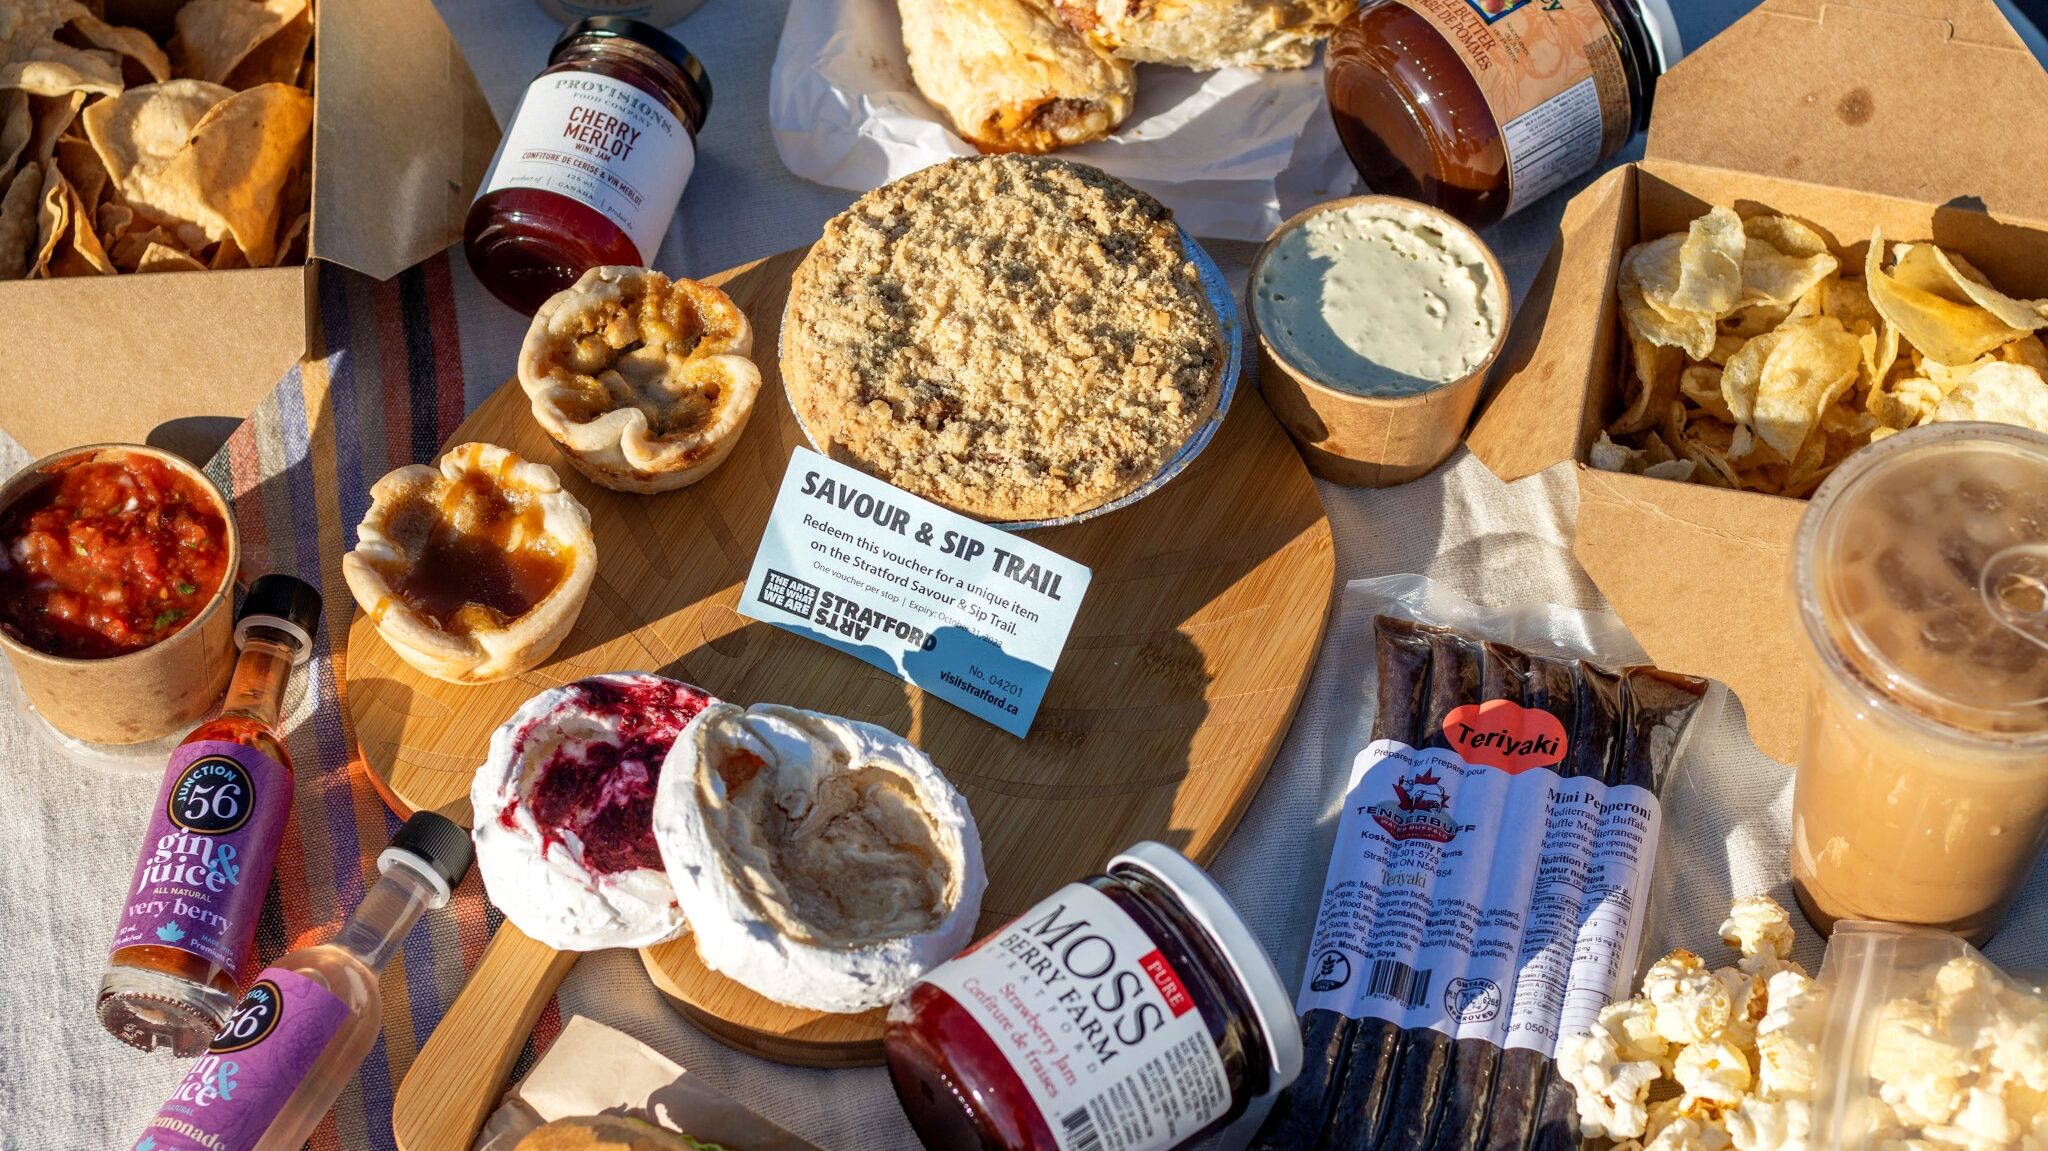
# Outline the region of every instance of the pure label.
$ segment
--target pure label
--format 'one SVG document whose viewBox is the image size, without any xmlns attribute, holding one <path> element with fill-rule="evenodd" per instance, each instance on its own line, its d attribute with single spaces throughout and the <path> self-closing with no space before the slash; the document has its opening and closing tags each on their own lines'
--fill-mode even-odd
<svg viewBox="0 0 2048 1151">
<path fill-rule="evenodd" d="M 801 447 L 794 453 L 738 606 L 740 613 L 846 651 L 1020 738 L 1028 732 L 1090 581 L 1090 569 L 1035 544 L 955 513 Z"/>
<path fill-rule="evenodd" d="M 1159 1151 L 1180 1146 L 1231 1108 L 1232 1089 L 1209 1029 L 1180 974 L 1143 929 L 1097 888 L 1075 882 L 1061 889 L 969 951 L 929 973 L 924 981 L 942 990 L 972 1016 L 1021 1079 L 1061 1151 Z"/>
<path fill-rule="evenodd" d="M 263 971 L 205 1054 L 200 1057 L 134 1145 L 132 1151 L 248 1151 L 255 1148 L 349 1016 L 347 1006 L 320 983 L 296 971 L 273 967 Z"/>
<path fill-rule="evenodd" d="M 644 264 L 653 264 L 670 220 L 695 166 L 694 141 L 687 127 L 657 98 L 635 86 L 598 73 L 568 70 L 543 74 L 529 86 L 505 133 L 479 195 L 512 187 L 551 191 L 579 201 L 605 216 L 632 240 Z"/>
<path fill-rule="evenodd" d="M 135 946 L 172 947 L 234 972 L 247 952 L 265 898 L 292 797 L 292 778 L 282 766 L 259 750 L 228 741 L 201 741 L 180 746 L 171 756 L 111 949 Z"/>
<path fill-rule="evenodd" d="M 1467 754 L 1380 739 L 1355 759 L 1297 1008 L 1303 1013 L 1320 1008 L 1551 1055 L 1560 1034 L 1586 1030 L 1626 977 L 1638 940 L 1660 818 L 1658 800 L 1644 788 L 1562 776 L 1553 768 L 1566 754 L 1563 726 L 1549 714 L 1502 700 L 1451 712 L 1444 737 Z"/>
</svg>

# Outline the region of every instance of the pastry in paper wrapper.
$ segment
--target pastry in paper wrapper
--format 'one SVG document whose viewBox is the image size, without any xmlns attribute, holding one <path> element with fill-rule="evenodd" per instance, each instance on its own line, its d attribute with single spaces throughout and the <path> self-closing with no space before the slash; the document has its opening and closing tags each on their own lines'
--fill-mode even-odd
<svg viewBox="0 0 2048 1151">
<path fill-rule="evenodd" d="M 1062 23 L 1049 0 L 896 0 L 913 80 L 929 101 L 946 113 L 962 136 L 985 152 L 1043 152 L 1106 137 L 1131 111 L 1135 78 L 1130 64 L 1112 58 Z"/>
<path fill-rule="evenodd" d="M 852 1013 L 885 1005 L 972 941 L 985 882 L 978 832 L 964 799 L 916 745 L 878 726 L 785 706 L 713 704 L 678 739 L 662 770 L 654 814 L 656 838 L 703 963 L 774 1001 L 820 1011 Z"/>
<path fill-rule="evenodd" d="M 1258 68 L 1302 68 L 1314 62 L 1316 46 L 1357 6 L 1355 0 L 1059 0 L 1058 9 L 1069 24 L 1086 32 L 1094 42 L 1124 59 L 1206 70 L 1235 66 Z"/>
<path fill-rule="evenodd" d="M 536 418 L 579 472 L 615 491 L 651 493 L 687 486 L 704 478 L 729 455 L 744 429 L 760 389 L 760 373 L 750 359 L 753 332 L 746 316 L 721 289 L 638 267 L 594 267 L 536 311 L 519 354 L 518 377 Z"/>
</svg>

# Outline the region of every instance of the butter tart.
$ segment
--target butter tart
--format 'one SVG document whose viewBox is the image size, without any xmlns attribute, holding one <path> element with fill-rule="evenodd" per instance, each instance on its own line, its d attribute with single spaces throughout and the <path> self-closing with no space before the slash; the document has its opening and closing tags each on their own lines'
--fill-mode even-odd
<svg viewBox="0 0 2048 1151">
<path fill-rule="evenodd" d="M 388 473 L 371 488 L 371 506 L 359 527 L 356 548 L 343 557 L 343 575 L 356 600 L 394 652 L 423 673 L 451 683 L 482 683 L 510 678 L 537 667 L 549 657 L 572 628 L 594 579 L 597 548 L 586 509 L 563 488 L 555 471 L 493 444 L 467 443 L 451 448 L 434 467 L 414 464 Z"/>
<path fill-rule="evenodd" d="M 760 372 L 750 359 L 753 332 L 746 316 L 723 291 L 705 284 L 636 267 L 602 266 L 589 269 L 573 286 L 549 299 L 535 315 L 518 357 L 518 377 L 535 417 L 578 471 L 605 487 L 625 492 L 654 493 L 686 486 L 704 478 L 726 458 L 742 433 L 760 389 Z"/>
</svg>

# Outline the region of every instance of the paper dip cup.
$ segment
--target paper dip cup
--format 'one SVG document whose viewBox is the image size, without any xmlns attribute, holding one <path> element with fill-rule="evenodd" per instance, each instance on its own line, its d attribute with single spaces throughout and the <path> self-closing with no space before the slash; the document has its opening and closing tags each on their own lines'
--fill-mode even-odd
<svg viewBox="0 0 2048 1151">
<path fill-rule="evenodd" d="M 229 506 L 217 487 L 196 467 L 171 453 L 140 445 L 102 444 L 64 450 L 37 461 L 0 485 L 0 513 L 50 481 L 61 466 L 78 462 L 143 457 L 155 460 L 198 485 L 223 517 L 227 548 L 226 574 L 191 622 L 157 644 L 105 659 L 54 656 L 28 646 L 0 628 L 0 645 L 28 703 L 58 732 L 87 743 L 125 745 L 147 742 L 186 728 L 204 716 L 224 692 L 234 666 L 232 590 L 239 561 L 238 533 Z"/>
<path fill-rule="evenodd" d="M 1260 349 L 1261 388 L 1272 411 L 1296 442 L 1310 471 L 1325 479 L 1352 486 L 1389 486 L 1415 479 L 1441 463 L 1457 445 L 1510 326 L 1512 302 L 1505 277 L 1495 256 L 1471 229 L 1435 208 L 1397 197 L 1368 195 L 1331 200 L 1294 215 L 1273 233 L 1254 260 L 1246 292 Z M 1371 284 L 1352 302 L 1318 303 L 1272 290 L 1289 277 L 1279 270 L 1279 260 L 1317 259 L 1326 288 L 1338 261 L 1303 254 L 1304 226 L 1331 212 L 1390 218 L 1414 234 L 1441 236 L 1438 249 L 1455 254 L 1477 286 L 1476 299 L 1492 303 L 1493 338 L 1452 378 L 1408 376 L 1404 382 L 1393 382 L 1389 373 L 1358 356 L 1343 357 L 1344 340 L 1324 317 L 1343 323 L 1378 321 L 1370 309 L 1413 309 L 1417 315 L 1385 315 L 1395 329 L 1425 320 L 1420 309 L 1449 307 L 1447 318 L 1459 319 L 1457 291 L 1426 292 L 1415 281 L 1389 281 L 1383 293 Z M 1302 332 L 1310 325 L 1321 325 L 1322 347 L 1341 353 L 1317 362 Z"/>
<path fill-rule="evenodd" d="M 1944 928 L 1980 945 L 2000 926 L 2048 839 L 2048 436 L 2008 425 L 1942 422 L 1893 435 L 1851 455 L 1814 495 L 1800 523 L 1791 575 L 1807 669 L 1806 714 L 1793 803 L 1792 877 L 1801 906 L 1818 929 L 1829 932 L 1837 919 L 1871 919 Z"/>
</svg>

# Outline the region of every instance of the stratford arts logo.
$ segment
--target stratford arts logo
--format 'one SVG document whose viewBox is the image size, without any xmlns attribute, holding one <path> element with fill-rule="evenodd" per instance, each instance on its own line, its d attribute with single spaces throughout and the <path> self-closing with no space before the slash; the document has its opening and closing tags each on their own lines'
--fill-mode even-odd
<svg viewBox="0 0 2048 1151">
<path fill-rule="evenodd" d="M 1394 799 L 1370 805 L 1368 812 L 1377 824 L 1396 840 L 1426 839 L 1441 844 L 1449 843 L 1461 829 L 1449 814 L 1450 797 L 1435 769 L 1426 766 L 1415 772 L 1402 774 L 1393 785 Z"/>
</svg>

